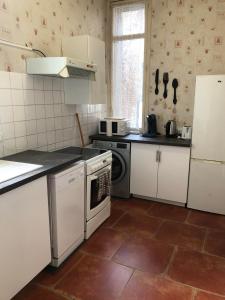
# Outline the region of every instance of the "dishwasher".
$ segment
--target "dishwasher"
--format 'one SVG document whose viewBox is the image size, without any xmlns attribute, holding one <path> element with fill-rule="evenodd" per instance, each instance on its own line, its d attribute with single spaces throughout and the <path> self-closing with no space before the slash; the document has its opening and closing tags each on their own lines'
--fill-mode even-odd
<svg viewBox="0 0 225 300">
<path fill-rule="evenodd" d="M 51 265 L 58 268 L 64 260 L 81 244 L 84 239 L 84 226 L 85 222 L 84 217 L 84 162 L 80 162 L 60 172 L 53 174 L 48 177 L 49 193 L 50 218 L 51 234 L 51 244 L 52 256 Z"/>
</svg>

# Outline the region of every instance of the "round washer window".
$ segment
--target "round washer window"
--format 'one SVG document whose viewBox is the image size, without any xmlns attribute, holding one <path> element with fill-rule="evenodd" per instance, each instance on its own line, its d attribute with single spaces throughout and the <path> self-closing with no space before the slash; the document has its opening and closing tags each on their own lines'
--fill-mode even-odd
<svg viewBox="0 0 225 300">
<path fill-rule="evenodd" d="M 113 151 L 112 156 L 112 181 L 114 182 L 118 181 L 122 179 L 125 173 L 125 164 L 123 158 L 119 155 Z"/>
</svg>

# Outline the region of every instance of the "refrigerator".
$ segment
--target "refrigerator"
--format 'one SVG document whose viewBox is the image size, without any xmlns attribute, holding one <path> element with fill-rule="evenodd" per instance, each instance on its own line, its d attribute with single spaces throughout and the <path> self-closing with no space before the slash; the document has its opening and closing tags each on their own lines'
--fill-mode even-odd
<svg viewBox="0 0 225 300">
<path fill-rule="evenodd" d="M 196 83 L 194 113 L 193 126 L 192 145 L 190 169 L 189 187 L 188 196 L 188 207 L 191 208 L 214 213 L 225 214 L 225 75 L 210 75 L 206 76 L 197 76 Z"/>
</svg>

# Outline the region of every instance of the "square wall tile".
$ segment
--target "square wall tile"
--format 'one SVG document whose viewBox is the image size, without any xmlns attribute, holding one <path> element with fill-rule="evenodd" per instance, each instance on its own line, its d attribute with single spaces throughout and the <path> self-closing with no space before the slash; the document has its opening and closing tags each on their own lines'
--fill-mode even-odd
<svg viewBox="0 0 225 300">
<path fill-rule="evenodd" d="M 20 90 L 12 89 L 11 93 L 12 95 L 12 103 L 14 106 L 23 105 L 24 105 L 24 103 L 23 90 Z"/>
<path fill-rule="evenodd" d="M 34 105 L 28 105 L 30 106 L 25 106 L 25 116 L 26 120 L 32 120 L 36 119 L 36 106 Z"/>
<path fill-rule="evenodd" d="M 31 75 L 26 74 L 22 74 L 23 89 L 26 90 L 33 90 L 34 88 L 34 83 L 33 76 Z"/>
<path fill-rule="evenodd" d="M 36 134 L 37 132 L 37 121 L 35 120 L 29 120 L 31 121 L 26 121 L 26 131 L 27 135 L 29 135 Z"/>
<path fill-rule="evenodd" d="M 18 122 L 14 122 L 15 132 L 15 137 L 22 137 L 26 136 L 26 123 L 25 121 L 22 121 Z"/>
<path fill-rule="evenodd" d="M 0 89 L 0 107 L 3 106 L 10 106 L 12 103 L 11 90 L 9 89 Z M 0 79 L 1 81 L 1 77 Z"/>
<path fill-rule="evenodd" d="M 2 106 L 0 109 L 0 123 L 8 123 L 13 122 L 13 107 L 11 106 Z"/>
<path fill-rule="evenodd" d="M 10 72 L 10 84 L 12 89 L 23 89 L 23 74 L 19 73 Z"/>
<path fill-rule="evenodd" d="M 10 77 L 9 72 L 1 71 L 0 72 L 0 89 L 3 88 L 10 88 Z"/>
<path fill-rule="evenodd" d="M 24 121 L 26 119 L 25 116 L 25 110 L 24 106 L 13 106 L 13 117 L 15 122 L 18 121 Z"/>
<path fill-rule="evenodd" d="M 24 104 L 27 105 L 33 105 L 35 104 L 34 95 L 34 91 L 32 90 L 25 90 L 23 91 L 24 95 Z"/>
<path fill-rule="evenodd" d="M 44 86 L 43 77 L 41 76 L 34 76 L 34 90 L 41 90 L 43 91 Z"/>
</svg>

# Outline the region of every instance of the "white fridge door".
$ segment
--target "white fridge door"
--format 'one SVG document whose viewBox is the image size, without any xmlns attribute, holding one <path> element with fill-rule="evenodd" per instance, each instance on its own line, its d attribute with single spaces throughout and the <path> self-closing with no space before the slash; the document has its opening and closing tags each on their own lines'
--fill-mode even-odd
<svg viewBox="0 0 225 300">
<path fill-rule="evenodd" d="M 225 75 L 215 75 L 211 76 L 197 76 L 196 81 L 195 101 L 194 112 L 193 130 L 192 143 L 192 158 L 196 158 L 209 160 L 220 161 L 225 161 L 225 137 L 224 133 L 225 123 Z"/>
<path fill-rule="evenodd" d="M 191 159 L 190 177 L 188 199 L 188 207 L 209 212 L 217 213 L 221 214 L 225 214 L 225 164 L 217 162 L 204 161 Z"/>
</svg>

